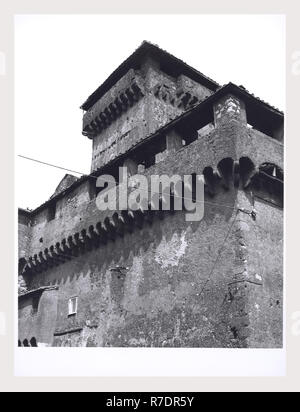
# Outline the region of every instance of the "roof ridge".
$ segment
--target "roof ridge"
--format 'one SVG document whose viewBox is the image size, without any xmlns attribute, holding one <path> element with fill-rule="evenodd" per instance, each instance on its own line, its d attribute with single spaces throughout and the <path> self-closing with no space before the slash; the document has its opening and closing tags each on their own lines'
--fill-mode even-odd
<svg viewBox="0 0 300 412">
<path fill-rule="evenodd" d="M 138 58 L 140 53 L 142 54 L 147 51 L 147 48 L 151 48 L 167 56 L 171 59 L 176 60 L 179 64 L 183 65 L 187 69 L 193 71 L 197 75 L 203 78 L 207 82 L 209 83 L 212 89 L 221 86 L 217 82 L 205 75 L 201 72 L 169 52 L 163 49 L 159 46 L 149 41 L 144 40 L 139 47 L 122 62 L 106 79 L 85 101 L 80 107 L 82 110 L 87 110 L 94 105 L 96 101 L 110 89 L 109 83 L 114 81 L 114 77 L 118 77 L 118 73 L 122 71 L 134 58 Z"/>
</svg>

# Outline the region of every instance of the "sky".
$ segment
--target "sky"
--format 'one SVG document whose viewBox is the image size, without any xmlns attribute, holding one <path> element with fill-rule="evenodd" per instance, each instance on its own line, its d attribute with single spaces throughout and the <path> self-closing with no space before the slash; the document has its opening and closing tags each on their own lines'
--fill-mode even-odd
<svg viewBox="0 0 300 412">
<path fill-rule="evenodd" d="M 92 153 L 92 141 L 82 135 L 82 111 L 79 107 L 93 91 L 145 40 L 151 41 L 187 63 L 222 85 L 231 82 L 244 86 L 252 93 L 280 109 L 285 111 L 285 17 L 277 15 L 72 15 L 20 15 L 15 17 L 15 138 L 16 156 L 22 155 L 86 174 L 90 173 Z M 16 157 L 16 200 L 18 207 L 34 209 L 48 199 L 54 192 L 58 184 L 67 172 Z"/>
</svg>

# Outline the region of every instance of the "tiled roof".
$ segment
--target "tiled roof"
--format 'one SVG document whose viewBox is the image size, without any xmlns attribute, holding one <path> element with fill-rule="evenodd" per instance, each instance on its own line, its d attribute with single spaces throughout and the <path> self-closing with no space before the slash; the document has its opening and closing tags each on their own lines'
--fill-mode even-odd
<svg viewBox="0 0 300 412">
<path fill-rule="evenodd" d="M 110 75 L 100 87 L 95 90 L 81 106 L 82 110 L 87 110 L 119 80 L 131 68 L 138 67 L 138 64 L 144 55 L 151 52 L 159 56 L 160 61 L 169 63 L 173 68 L 180 67 L 183 74 L 186 74 L 202 83 L 212 90 L 215 91 L 220 85 L 216 82 L 203 74 L 168 52 L 153 44 L 147 41 L 145 41 Z"/>
<path fill-rule="evenodd" d="M 252 93 L 243 86 L 240 86 L 238 87 L 245 91 L 250 95 L 259 101 L 273 109 L 277 111 L 278 111 L 278 113 L 284 114 L 283 111 L 282 111 L 278 108 L 277 108 L 269 103 L 258 97 L 254 94 Z"/>
</svg>

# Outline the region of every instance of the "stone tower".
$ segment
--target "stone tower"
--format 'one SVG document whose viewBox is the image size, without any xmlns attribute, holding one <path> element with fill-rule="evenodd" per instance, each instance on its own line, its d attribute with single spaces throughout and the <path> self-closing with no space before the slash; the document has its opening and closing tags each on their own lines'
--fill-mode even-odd
<svg viewBox="0 0 300 412">
<path fill-rule="evenodd" d="M 223 87 L 173 56 L 145 41 L 83 104 L 83 134 L 93 140 L 91 175 L 77 179 L 67 174 L 49 200 L 34 211 L 19 210 L 19 345 L 80 346 L 221 347 L 234 348 L 281 347 L 283 328 L 283 132 L 284 117 L 283 113 L 249 93 L 244 87 L 229 83 Z M 119 166 L 128 166 L 131 175 L 141 173 L 148 177 L 152 175 L 203 175 L 205 180 L 205 213 L 202 222 L 186 222 L 184 212 L 143 210 L 100 212 L 96 206 L 95 177 L 106 174 L 118 177 Z"/>
<path fill-rule="evenodd" d="M 211 95 L 219 87 L 216 83 L 174 57 L 149 43 L 145 42 L 91 95 L 81 107 L 85 112 L 83 118 L 83 134 L 93 139 L 92 171 L 99 169 L 111 161 L 123 155 L 139 143 L 190 108 L 201 102 Z M 155 163 L 155 159 L 151 157 L 143 160 L 147 167 L 151 162 Z"/>
</svg>

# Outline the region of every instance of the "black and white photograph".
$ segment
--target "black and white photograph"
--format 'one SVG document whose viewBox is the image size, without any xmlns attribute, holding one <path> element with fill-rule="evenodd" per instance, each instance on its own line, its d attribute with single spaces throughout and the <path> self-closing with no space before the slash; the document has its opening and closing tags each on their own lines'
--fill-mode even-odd
<svg viewBox="0 0 300 412">
<path fill-rule="evenodd" d="M 16 292 L 18 301 L 18 346 L 41 348 L 131 348 L 282 349 L 284 345 L 284 185 L 285 75 L 285 17 L 281 15 L 123 15 L 20 15 L 15 17 L 15 122 L 16 144 L 16 198 L 18 213 L 18 271 Z"/>
</svg>

